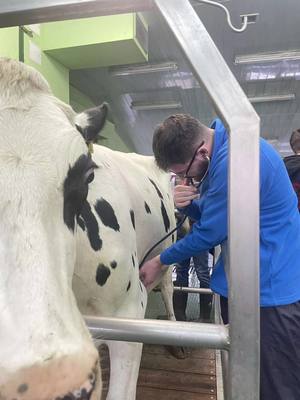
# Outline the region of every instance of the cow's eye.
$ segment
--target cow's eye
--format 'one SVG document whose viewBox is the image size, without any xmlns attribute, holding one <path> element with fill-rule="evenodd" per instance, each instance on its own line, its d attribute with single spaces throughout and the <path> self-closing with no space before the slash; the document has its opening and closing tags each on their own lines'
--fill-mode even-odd
<svg viewBox="0 0 300 400">
<path fill-rule="evenodd" d="M 91 183 L 94 179 L 94 168 L 92 168 L 88 170 L 85 176 L 86 182 L 87 184 Z"/>
<path fill-rule="evenodd" d="M 88 184 L 92 182 L 94 178 L 94 171 L 98 166 L 91 160 L 90 156 L 82 155 L 75 163 L 73 167 L 69 169 L 67 176 L 64 182 L 64 220 L 67 226 L 72 230 L 74 230 L 75 223 L 75 219 L 81 212 L 88 194 Z"/>
</svg>

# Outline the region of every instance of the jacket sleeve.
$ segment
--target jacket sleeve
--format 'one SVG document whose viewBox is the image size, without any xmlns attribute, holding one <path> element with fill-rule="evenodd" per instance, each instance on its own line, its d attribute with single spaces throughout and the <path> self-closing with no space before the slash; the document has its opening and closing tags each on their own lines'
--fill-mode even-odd
<svg viewBox="0 0 300 400">
<path fill-rule="evenodd" d="M 186 215 L 191 218 L 195 220 L 196 220 L 200 219 L 201 215 L 201 209 L 200 205 L 201 197 L 200 200 L 193 200 L 191 204 L 188 206 L 179 210 L 182 214 Z"/>
<path fill-rule="evenodd" d="M 192 231 L 182 239 L 178 241 L 170 247 L 161 253 L 160 259 L 162 263 L 167 265 L 180 262 L 197 254 L 203 251 L 208 250 L 224 241 L 227 237 L 227 175 L 228 166 L 227 163 L 227 157 L 220 158 L 216 161 L 214 169 L 211 172 L 210 180 L 208 189 L 202 199 L 202 201 L 194 202 L 193 207 L 198 206 L 201 217 L 193 225 Z"/>
</svg>

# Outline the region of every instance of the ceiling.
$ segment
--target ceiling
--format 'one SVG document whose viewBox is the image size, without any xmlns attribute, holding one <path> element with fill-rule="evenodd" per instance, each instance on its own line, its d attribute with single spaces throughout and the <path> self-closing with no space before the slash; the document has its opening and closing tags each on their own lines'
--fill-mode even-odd
<svg viewBox="0 0 300 400">
<path fill-rule="evenodd" d="M 241 15 L 259 13 L 256 23 L 250 24 L 243 33 L 235 33 L 229 28 L 224 12 L 218 8 L 192 0 L 192 5 L 223 56 L 225 60 L 248 97 L 294 94 L 296 98 L 286 101 L 274 101 L 252 104 L 261 118 L 261 135 L 270 140 L 283 155 L 290 153 L 288 142 L 292 130 L 300 127 L 300 60 L 282 60 L 238 65 L 234 64 L 235 56 L 259 53 L 300 50 L 300 0 L 218 0 L 230 10 L 232 22 L 237 27 L 241 26 Z M 176 62 L 179 68 L 175 71 L 155 72 L 133 76 L 113 76 L 107 68 L 71 71 L 71 84 L 89 96 L 97 104 L 106 99 L 110 104 L 117 132 L 132 149 L 143 154 L 151 154 L 152 133 L 156 125 L 170 114 L 178 112 L 188 113 L 208 124 L 216 115 L 209 97 L 194 77 L 173 35 L 157 11 L 142 13 L 149 26 L 149 63 Z M 138 111 L 131 108 L 131 101 L 179 103 L 181 107 L 174 109 L 166 109 Z M 199 42 L 199 51 L 201 51 L 201 42 Z"/>
</svg>

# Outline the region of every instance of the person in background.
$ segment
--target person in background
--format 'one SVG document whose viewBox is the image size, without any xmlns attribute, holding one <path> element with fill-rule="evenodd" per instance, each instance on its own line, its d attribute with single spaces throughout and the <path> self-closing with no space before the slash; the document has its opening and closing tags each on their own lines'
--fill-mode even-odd
<svg viewBox="0 0 300 400">
<path fill-rule="evenodd" d="M 210 288 L 210 274 L 208 262 L 209 258 L 209 251 L 204 251 L 179 263 L 175 264 L 176 268 L 176 281 L 173 282 L 174 286 L 185 287 L 189 287 L 189 272 L 191 267 L 193 267 L 196 273 L 199 283 L 200 288 Z M 188 292 L 178 291 L 174 291 L 173 298 L 174 312 L 177 321 L 187 321 L 186 311 L 188 296 Z M 199 304 L 200 308 L 199 317 L 200 322 L 210 322 L 212 303 L 212 295 L 204 294 L 199 294 Z M 181 227 L 178 231 L 177 236 L 177 240 L 182 239 L 187 234 L 193 223 L 192 219 L 188 219 L 188 227 Z M 181 214 L 177 210 L 176 215 L 177 221 L 180 221 Z"/>
<path fill-rule="evenodd" d="M 295 155 L 289 156 L 284 158 L 284 162 L 294 189 L 297 195 L 298 201 L 298 209 L 300 213 L 300 129 L 295 130 L 290 137 L 290 145 Z"/>
</svg>

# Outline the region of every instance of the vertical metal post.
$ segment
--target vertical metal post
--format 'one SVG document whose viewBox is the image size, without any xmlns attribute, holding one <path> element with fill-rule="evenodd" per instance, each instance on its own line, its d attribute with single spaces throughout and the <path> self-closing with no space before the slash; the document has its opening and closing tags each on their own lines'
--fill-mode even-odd
<svg viewBox="0 0 300 400">
<path fill-rule="evenodd" d="M 259 394 L 259 118 L 210 37 L 188 0 L 155 0 L 156 5 L 172 31 L 195 74 L 207 91 L 213 102 L 218 113 L 222 117 L 230 132 L 229 167 L 228 236 L 229 252 L 229 287 L 230 342 L 228 396 L 230 400 L 259 400 Z"/>
</svg>

